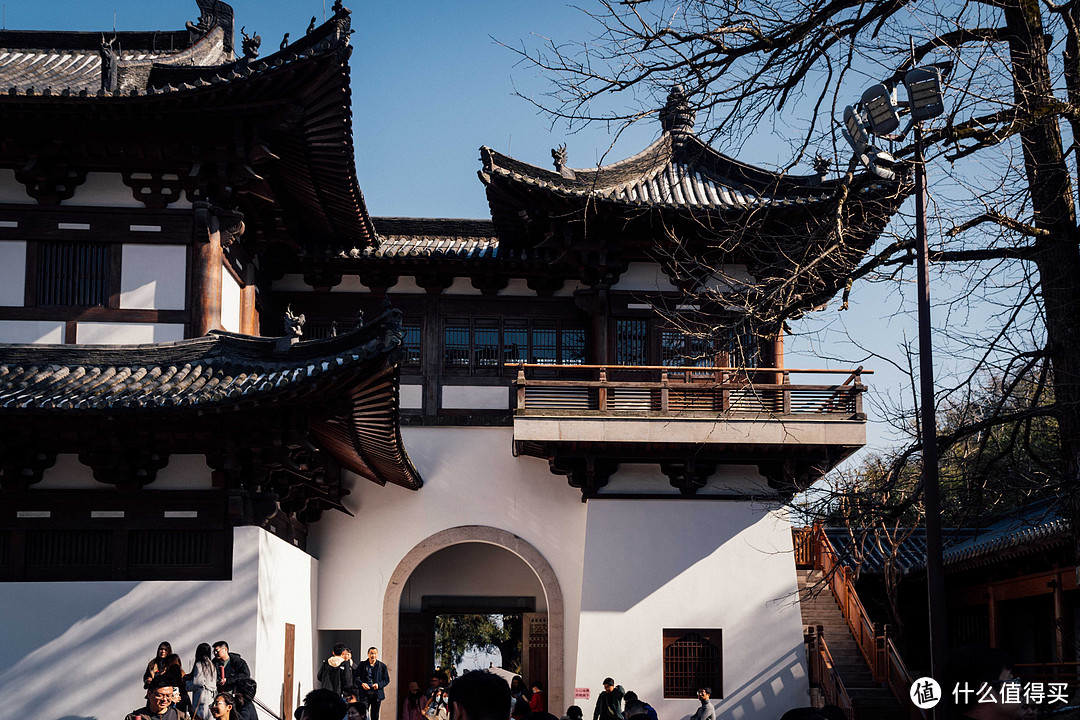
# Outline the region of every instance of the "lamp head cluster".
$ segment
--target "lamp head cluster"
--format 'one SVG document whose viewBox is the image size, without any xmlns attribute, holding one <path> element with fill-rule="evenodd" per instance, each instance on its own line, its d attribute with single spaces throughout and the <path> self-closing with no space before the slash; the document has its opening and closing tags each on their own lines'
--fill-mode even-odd
<svg viewBox="0 0 1080 720">
<path fill-rule="evenodd" d="M 944 111 L 941 83 L 942 68 L 935 65 L 913 68 L 904 74 L 865 89 L 858 104 L 844 108 L 843 134 L 855 152 L 857 159 L 875 174 L 888 181 L 896 178 L 896 160 L 891 154 L 877 148 L 870 142 L 870 135 L 890 140 L 903 139 L 915 123 L 941 115 Z M 901 80 L 908 93 L 908 100 L 898 102 L 896 96 L 897 80 Z M 902 112 L 909 115 L 909 124 L 901 133 L 897 133 Z"/>
</svg>

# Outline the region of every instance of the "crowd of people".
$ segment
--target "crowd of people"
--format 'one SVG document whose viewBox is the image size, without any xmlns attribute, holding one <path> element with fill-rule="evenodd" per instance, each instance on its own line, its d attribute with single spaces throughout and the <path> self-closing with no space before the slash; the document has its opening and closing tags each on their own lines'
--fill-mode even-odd
<svg viewBox="0 0 1080 720">
<path fill-rule="evenodd" d="M 197 646 L 189 671 L 185 673 L 181 657 L 173 649 L 169 642 L 161 642 L 154 657 L 148 662 L 142 684 L 146 690 L 146 705 L 128 714 L 124 720 L 257 720 L 254 702 L 257 685 L 251 677 L 247 662 L 237 653 L 231 652 L 227 642 L 219 641 L 213 644 L 202 643 Z"/>
<path fill-rule="evenodd" d="M 198 645 L 189 672 L 184 672 L 182 661 L 168 642 L 162 642 L 145 671 L 146 705 L 128 714 L 125 720 L 258 720 L 254 704 L 256 686 L 246 662 L 223 641 Z M 537 681 L 527 684 L 517 675 L 509 683 L 497 674 L 473 670 L 452 682 L 445 673 L 435 671 L 423 691 L 417 682 L 410 682 L 401 709 L 400 720 L 561 720 L 547 710 L 543 684 Z M 377 647 L 368 648 L 366 660 L 354 664 L 350 648 L 338 643 L 317 672 L 322 688 L 309 693 L 293 716 L 298 720 L 378 720 L 390 678 L 387 666 L 379 660 Z M 955 652 L 946 671 L 946 686 L 986 686 L 997 692 L 1013 680 L 1011 660 L 1002 652 L 984 647 Z M 608 677 L 595 703 L 591 720 L 658 720 L 655 708 Z M 1029 708 L 1000 701 L 986 704 L 968 699 L 952 703 L 958 716 L 990 720 L 1020 720 L 1027 717 Z M 796 708 L 784 714 L 782 720 L 842 720 L 845 713 L 836 706 Z M 696 694 L 700 705 L 690 720 L 716 720 L 711 687 L 700 687 Z M 562 720 L 585 720 L 581 707 L 571 704 Z"/>
</svg>

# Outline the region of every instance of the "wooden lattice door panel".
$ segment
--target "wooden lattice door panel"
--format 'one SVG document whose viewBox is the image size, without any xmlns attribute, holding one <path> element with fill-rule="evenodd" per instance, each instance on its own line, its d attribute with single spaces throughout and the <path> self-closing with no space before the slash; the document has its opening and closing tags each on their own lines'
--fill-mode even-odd
<svg viewBox="0 0 1080 720">
<path fill-rule="evenodd" d="M 526 661 L 523 670 L 526 674 L 525 680 L 529 683 L 539 681 L 548 692 L 548 623 L 546 614 L 523 613 L 523 628 L 525 635 Z"/>
<path fill-rule="evenodd" d="M 665 698 L 694 698 L 699 688 L 711 688 L 713 698 L 723 698 L 722 673 L 722 629 L 664 629 L 663 634 L 663 681 Z"/>
<path fill-rule="evenodd" d="M 397 698 L 396 707 L 400 708 L 408 689 L 409 682 L 417 682 L 422 688 L 426 686 L 432 670 L 434 633 L 434 616 L 426 612 L 415 613 L 401 612 L 399 616 L 399 640 L 397 668 L 390 668 L 390 672 L 396 672 Z"/>
</svg>

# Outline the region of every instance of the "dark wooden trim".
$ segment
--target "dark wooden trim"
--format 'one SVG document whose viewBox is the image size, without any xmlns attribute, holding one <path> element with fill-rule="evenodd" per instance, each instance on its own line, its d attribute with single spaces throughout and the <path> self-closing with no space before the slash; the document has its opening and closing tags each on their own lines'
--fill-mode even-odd
<svg viewBox="0 0 1080 720">
<path fill-rule="evenodd" d="M 179 324 L 189 322 L 189 312 L 182 310 L 157 310 L 110 308 L 102 307 L 49 306 L 51 307 L 0 307 L 0 320 L 45 320 L 79 322 L 134 322 Z"/>
<path fill-rule="evenodd" d="M 28 240 L 26 243 L 26 259 L 24 295 L 24 307 L 31 307 L 36 305 L 37 293 L 38 242 L 34 240 Z"/>
<path fill-rule="evenodd" d="M 64 337 L 63 343 L 67 344 L 77 344 L 77 321 L 73 320 L 65 320 Z"/>
<path fill-rule="evenodd" d="M 0 228 L 0 240 L 25 240 L 30 237 L 39 240 L 61 240 L 114 243 L 183 245 L 191 242 L 191 209 L 163 210 L 150 210 L 143 208 L 104 208 L 0 204 L 0 220 L 17 221 L 18 228 Z M 60 230 L 57 223 L 81 223 L 91 225 L 89 230 Z M 131 225 L 161 225 L 161 232 L 147 232 L 131 231 Z"/>
<path fill-rule="evenodd" d="M 109 245 L 107 250 L 108 254 L 109 268 L 109 289 L 108 308 L 115 309 L 119 309 L 120 305 L 122 278 L 122 267 L 123 245 Z"/>
</svg>

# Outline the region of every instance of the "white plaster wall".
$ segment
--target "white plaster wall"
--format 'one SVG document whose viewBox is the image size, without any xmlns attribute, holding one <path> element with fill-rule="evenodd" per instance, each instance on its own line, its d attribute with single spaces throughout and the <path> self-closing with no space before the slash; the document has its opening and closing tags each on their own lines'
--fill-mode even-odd
<svg viewBox="0 0 1080 720">
<path fill-rule="evenodd" d="M 24 305 L 26 265 L 26 243 L 22 241 L 0 241 L 0 306 L 11 307 L 20 307 Z"/>
<path fill-rule="evenodd" d="M 169 457 L 168 464 L 158 472 L 155 481 L 147 488 L 151 490 L 207 490 L 213 488 L 211 472 L 205 461 L 205 456 L 200 454 L 174 454 Z M 115 491 L 113 486 L 98 482 L 93 477 L 92 470 L 80 462 L 76 454 L 60 454 L 52 467 L 46 470 L 40 482 L 33 486 L 32 490 L 65 490 L 69 489 Z"/>
<path fill-rule="evenodd" d="M 244 527 L 233 530 L 234 546 L 231 581 L 30 583 L 0 583 L 0 688 L 4 717 L 78 720 L 119 718 L 145 703 L 141 676 L 158 643 L 168 639 L 189 668 L 197 643 L 225 640 L 248 661 L 259 688 L 259 695 L 271 708 L 279 703 L 283 653 L 273 640 L 287 621 L 297 625 L 297 657 L 310 653 L 311 589 L 317 564 L 311 557 L 258 528 Z M 297 662 L 296 679 L 306 688 L 312 688 L 311 669 L 303 662 Z M 80 692 L 57 692 L 58 662 L 63 666 L 62 679 Z"/>
<path fill-rule="evenodd" d="M 258 572 L 258 623 L 252 672 L 258 684 L 258 696 L 268 707 L 277 708 L 283 695 L 286 622 L 295 625 L 293 697 L 295 706 L 301 702 L 304 694 L 313 689 L 315 651 L 314 630 L 318 569 L 318 562 L 311 556 L 272 534 L 258 530 L 259 555 Z M 293 708 L 287 708 L 285 717 L 290 718 Z"/>
<path fill-rule="evenodd" d="M 467 543 L 446 548 L 431 555 L 416 568 L 402 589 L 401 611 L 421 611 L 423 596 L 494 596 L 535 597 L 537 612 L 546 612 L 547 606 L 543 588 L 536 575 L 521 558 L 510 551 L 498 546 L 479 543 Z"/>
<path fill-rule="evenodd" d="M 117 173 L 92 172 L 87 174 L 86 181 L 76 189 L 72 198 L 63 202 L 65 206 L 142 208 L 143 204 L 135 198 L 132 190 L 124 185 L 121 174 Z"/>
<path fill-rule="evenodd" d="M 423 409 L 423 385 L 417 384 L 401 384 L 399 394 L 399 401 L 401 409 Z"/>
<path fill-rule="evenodd" d="M 572 694 L 577 643 L 586 507 L 578 490 L 569 487 L 564 477 L 551 475 L 544 460 L 512 457 L 512 428 L 436 428 L 406 427 L 401 431 L 407 450 L 426 484 L 419 492 L 390 485 L 383 487 L 350 475 L 352 492 L 343 502 L 357 517 L 329 512 L 313 528 L 308 547 L 320 562 L 318 625 L 319 629 L 360 628 L 364 645 L 381 645 L 383 600 L 390 577 L 405 555 L 423 540 L 441 530 L 466 525 L 491 526 L 515 534 L 537 549 L 552 567 L 559 581 L 566 610 L 564 638 L 566 663 L 563 683 L 567 694 Z M 375 552 L 358 552 L 374 541 Z"/>
<path fill-rule="evenodd" d="M 669 277 L 658 264 L 652 263 L 633 262 L 628 264 L 627 270 L 621 274 L 618 283 L 612 286 L 611 291 L 662 292 L 677 292 L 678 288 L 671 283 Z"/>
<path fill-rule="evenodd" d="M 64 342 L 64 333 L 65 323 L 56 321 L 37 321 L 3 320 L 0 323 L 0 342 L 18 344 L 59 344 Z"/>
<path fill-rule="evenodd" d="M 447 409 L 484 409 L 505 410 L 509 409 L 510 388 L 505 386 L 459 386 L 443 385 L 442 390 L 442 400 L 441 407 Z"/>
<path fill-rule="evenodd" d="M 33 490 L 60 490 L 71 489 L 115 491 L 115 487 L 102 483 L 97 482 L 94 478 L 91 468 L 79 462 L 77 455 L 73 454 L 59 454 L 53 466 L 44 472 L 41 482 L 33 486 Z"/>
<path fill-rule="evenodd" d="M 720 465 L 707 480 L 705 486 L 697 491 L 699 496 L 736 494 L 745 495 L 775 495 L 776 491 L 769 487 L 766 479 L 761 476 L 756 466 L 740 465 Z M 669 478 L 661 472 L 658 464 L 638 464 L 624 463 L 619 465 L 618 471 L 610 478 L 608 484 L 599 491 L 600 495 L 614 493 L 668 493 L 679 496 L 679 490 L 671 486 Z"/>
<path fill-rule="evenodd" d="M 790 708 L 808 704 L 808 685 L 790 527 L 785 511 L 750 502 L 686 500 L 593 500 L 589 500 L 575 687 L 590 688 L 590 700 L 578 703 L 591 708 L 606 675 L 650 702 L 664 720 L 677 720 L 691 716 L 699 705 L 695 699 L 663 699 L 662 640 L 664 628 L 721 628 L 723 632 L 723 700 L 713 694 L 718 719 L 743 720 L 779 717 Z"/>
<path fill-rule="evenodd" d="M 37 204 L 26 192 L 25 186 L 20 183 L 16 180 L 14 170 L 8 169 L 0 169 L 0 203 L 27 204 Z"/>
<path fill-rule="evenodd" d="M 184 310 L 185 305 L 187 253 L 186 246 L 125 244 L 122 249 L 120 308 L 136 309 Z"/>
<path fill-rule="evenodd" d="M 81 344 L 146 344 L 178 341 L 184 339 L 184 324 L 148 323 L 116 323 L 78 322 L 76 328 L 76 343 Z"/>
<path fill-rule="evenodd" d="M 242 289 L 223 264 L 221 269 L 222 277 L 221 322 L 224 329 L 235 333 L 240 333 L 241 299 Z"/>
</svg>

